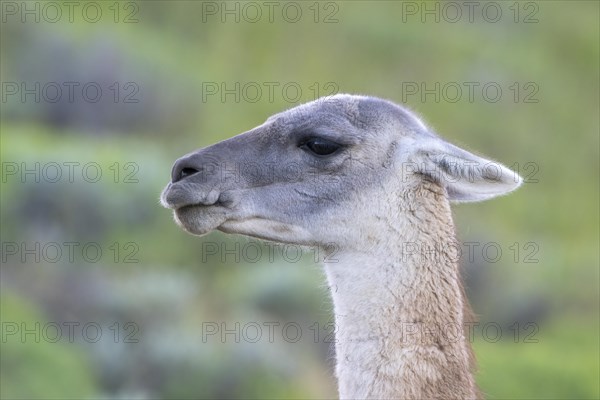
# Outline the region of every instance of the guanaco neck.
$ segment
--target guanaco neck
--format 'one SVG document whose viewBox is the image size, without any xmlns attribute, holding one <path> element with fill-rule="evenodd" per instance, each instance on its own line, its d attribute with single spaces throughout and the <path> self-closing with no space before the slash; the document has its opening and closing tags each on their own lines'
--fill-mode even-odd
<svg viewBox="0 0 600 400">
<path fill-rule="evenodd" d="M 376 398 L 381 399 L 465 399 L 479 397 L 471 370 L 471 347 L 463 331 L 468 305 L 460 282 L 457 249 L 449 204 L 441 188 L 430 185 L 425 185 L 402 197 L 399 212 L 383 211 L 385 215 L 374 215 L 370 225 L 376 229 L 378 241 L 365 250 L 341 250 L 335 261 L 326 262 L 325 267 L 333 298 L 336 322 L 336 368 L 340 399 Z"/>
</svg>

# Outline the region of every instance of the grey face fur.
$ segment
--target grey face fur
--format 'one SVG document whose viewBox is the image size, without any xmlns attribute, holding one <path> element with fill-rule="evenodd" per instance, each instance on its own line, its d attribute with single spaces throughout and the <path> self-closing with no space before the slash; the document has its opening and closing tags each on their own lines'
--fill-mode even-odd
<svg viewBox="0 0 600 400">
<path fill-rule="evenodd" d="M 339 228 L 340 224 L 349 224 L 390 211 L 384 209 L 392 204 L 402 212 L 402 201 L 414 186 L 424 181 L 433 182 L 453 201 L 479 201 L 509 192 L 520 185 L 520 177 L 499 164 L 479 157 L 449 144 L 430 131 L 418 118 L 398 105 L 378 98 L 350 95 L 337 95 L 314 101 L 274 115 L 261 125 L 247 132 L 179 158 L 173 167 L 172 180 L 163 191 L 161 201 L 164 206 L 173 209 L 176 222 L 188 232 L 201 235 L 216 229 L 280 242 L 314 245 L 351 240 L 347 230 Z"/>
</svg>

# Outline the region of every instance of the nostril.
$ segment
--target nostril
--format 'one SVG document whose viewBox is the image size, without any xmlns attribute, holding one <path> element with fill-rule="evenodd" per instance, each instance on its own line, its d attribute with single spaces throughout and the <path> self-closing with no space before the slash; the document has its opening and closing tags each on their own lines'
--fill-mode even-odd
<svg viewBox="0 0 600 400">
<path fill-rule="evenodd" d="M 187 177 L 195 174 L 199 172 L 198 170 L 194 168 L 187 167 L 182 169 L 179 175 L 179 180 L 183 179 Z"/>
<path fill-rule="evenodd" d="M 200 171 L 197 170 L 197 169 L 189 167 L 182 167 L 184 168 L 179 168 L 174 171 L 172 178 L 173 183 L 177 182 L 184 179 L 185 178 L 195 174 Z"/>
<path fill-rule="evenodd" d="M 189 165 L 189 162 L 177 162 L 174 167 L 172 173 L 172 182 L 175 183 L 199 172 L 199 170 Z"/>
</svg>

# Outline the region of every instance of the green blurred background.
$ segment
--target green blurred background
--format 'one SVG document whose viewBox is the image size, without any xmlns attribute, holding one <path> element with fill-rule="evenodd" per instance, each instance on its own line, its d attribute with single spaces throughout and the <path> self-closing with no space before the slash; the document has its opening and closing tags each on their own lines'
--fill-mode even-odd
<svg viewBox="0 0 600 400">
<path fill-rule="evenodd" d="M 200 239 L 184 234 L 158 204 L 159 193 L 168 181 L 172 162 L 183 154 L 252 128 L 277 111 L 335 92 L 366 93 L 406 103 L 447 139 L 496 159 L 520 172 L 528 182 L 516 194 L 488 202 L 454 207 L 460 242 L 477 242 L 472 258 L 465 252 L 462 262 L 469 296 L 480 321 L 473 338 L 479 366 L 477 381 L 488 398 L 599 398 L 599 2 L 593 1 L 502 2 L 451 3 L 374 1 L 270 3 L 167 1 L 131 2 L 2 2 L 1 38 L 1 218 L 2 224 L 0 394 L 3 399 L 90 398 L 335 398 L 331 333 L 331 306 L 320 267 L 306 253 L 299 261 L 282 249 L 246 238 L 214 233 Z M 234 251 L 211 254 L 214 244 Z M 92 102 L 96 86 L 104 91 L 97 102 Z M 65 162 L 75 163 L 71 182 Z M 24 168 L 35 169 L 38 162 L 39 173 L 22 174 Z M 76 242 L 72 259 L 67 253 L 70 242 Z M 68 99 L 68 82 L 73 82 L 73 99 Z M 62 98 L 56 101 L 56 86 L 62 87 Z M 56 180 L 56 164 L 64 176 Z M 263 256 L 253 260 L 259 245 Z M 493 242 L 488 254 L 481 249 Z"/>
</svg>

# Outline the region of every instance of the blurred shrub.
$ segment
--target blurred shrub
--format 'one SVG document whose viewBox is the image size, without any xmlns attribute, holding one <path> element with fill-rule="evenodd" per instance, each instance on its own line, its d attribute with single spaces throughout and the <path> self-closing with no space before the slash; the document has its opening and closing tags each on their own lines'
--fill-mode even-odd
<svg viewBox="0 0 600 400">
<path fill-rule="evenodd" d="M 74 399 L 91 398 L 98 390 L 95 381 L 89 358 L 82 349 L 62 343 L 51 343 L 41 340 L 35 341 L 34 334 L 29 334 L 23 339 L 21 330 L 22 326 L 36 333 L 35 323 L 43 325 L 48 321 L 21 296 L 17 297 L 4 291 L 0 298 L 0 320 L 3 335 L 0 352 L 0 397 L 4 399 L 23 399 L 46 398 Z M 15 334 L 8 334 L 9 330 L 6 324 L 17 324 L 19 332 Z"/>
</svg>

